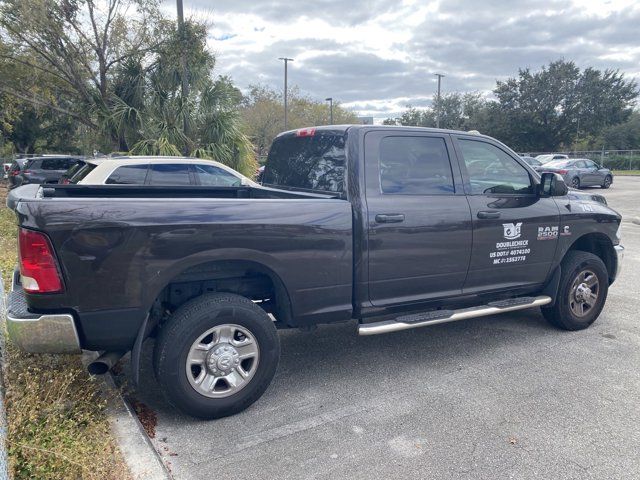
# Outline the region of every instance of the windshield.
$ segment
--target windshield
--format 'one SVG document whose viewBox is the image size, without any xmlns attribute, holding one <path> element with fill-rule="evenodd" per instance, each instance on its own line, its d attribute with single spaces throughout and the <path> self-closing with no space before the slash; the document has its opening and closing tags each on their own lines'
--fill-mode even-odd
<svg viewBox="0 0 640 480">
<path fill-rule="evenodd" d="M 264 184 L 280 187 L 336 193 L 343 192 L 346 159 L 345 148 L 346 135 L 342 134 L 317 132 L 313 131 L 312 135 L 300 136 L 287 135 L 275 139 L 270 150 L 262 179 Z"/>
</svg>

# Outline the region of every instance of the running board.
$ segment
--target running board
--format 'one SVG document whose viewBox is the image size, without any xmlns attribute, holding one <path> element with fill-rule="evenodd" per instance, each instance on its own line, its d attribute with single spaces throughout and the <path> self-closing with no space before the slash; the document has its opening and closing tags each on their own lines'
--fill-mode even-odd
<svg viewBox="0 0 640 480">
<path fill-rule="evenodd" d="M 358 325 L 358 335 L 372 335 L 392 332 L 445 323 L 490 315 L 520 310 L 549 304 L 553 300 L 548 296 L 540 296 L 536 297 L 523 297 L 492 302 L 485 305 L 457 310 L 439 310 L 423 313 L 400 316 L 395 319 Z"/>
</svg>

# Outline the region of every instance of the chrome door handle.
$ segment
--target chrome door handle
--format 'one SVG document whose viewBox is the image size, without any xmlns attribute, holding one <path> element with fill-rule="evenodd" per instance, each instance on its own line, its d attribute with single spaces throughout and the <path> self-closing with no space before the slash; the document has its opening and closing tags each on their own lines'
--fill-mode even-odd
<svg viewBox="0 0 640 480">
<path fill-rule="evenodd" d="M 399 223 L 403 222 L 405 218 L 404 214 L 376 214 L 375 219 L 376 223 Z"/>
<path fill-rule="evenodd" d="M 501 214 L 499 211 L 478 211 L 477 216 L 477 218 L 482 219 L 495 219 L 500 218 Z"/>
</svg>

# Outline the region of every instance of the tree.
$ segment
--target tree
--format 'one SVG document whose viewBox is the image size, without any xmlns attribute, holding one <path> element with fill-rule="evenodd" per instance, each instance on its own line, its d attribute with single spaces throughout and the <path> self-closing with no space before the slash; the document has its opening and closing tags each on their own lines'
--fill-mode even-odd
<svg viewBox="0 0 640 480">
<path fill-rule="evenodd" d="M 283 97 L 281 93 L 263 85 L 252 85 L 243 101 L 242 115 L 243 115 L 246 133 L 253 143 L 258 156 L 263 157 L 267 155 L 269 148 L 274 137 L 284 129 L 283 110 Z M 288 94 L 288 127 L 293 129 L 298 128 L 328 124 L 330 114 L 328 105 L 324 102 L 316 101 L 300 93 L 298 87 L 292 87 Z M 334 124 L 349 124 L 357 122 L 357 115 L 343 108 L 339 102 L 334 102 L 333 107 Z"/>
<path fill-rule="evenodd" d="M 629 117 L 638 94 L 637 85 L 634 80 L 625 80 L 623 74 L 612 70 L 601 71 L 589 68 L 582 71 L 572 62 L 560 60 L 551 63 L 537 72 L 531 72 L 529 68 L 520 70 L 517 78 L 511 78 L 503 82 L 499 81 L 494 91 L 500 108 L 495 112 L 503 116 L 505 129 L 500 134 L 502 140 L 521 150 L 531 150 L 552 151 L 564 146 L 568 146 L 581 135 L 594 135 L 607 126 L 623 122 Z"/>
</svg>

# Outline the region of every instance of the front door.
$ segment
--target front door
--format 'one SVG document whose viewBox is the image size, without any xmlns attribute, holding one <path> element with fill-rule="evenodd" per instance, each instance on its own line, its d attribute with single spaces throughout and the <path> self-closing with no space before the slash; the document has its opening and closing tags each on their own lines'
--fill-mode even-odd
<svg viewBox="0 0 640 480">
<path fill-rule="evenodd" d="M 385 306 L 399 303 L 416 302 L 460 294 L 469 264 L 472 236 L 470 211 L 462 186 L 462 181 L 449 135 L 400 130 L 393 133 L 386 131 L 369 131 L 365 137 L 365 165 L 368 241 L 368 284 L 370 302 L 376 306 Z"/>
<path fill-rule="evenodd" d="M 459 154 L 462 158 L 461 165 L 465 179 L 465 186 L 473 220 L 473 247 L 468 275 L 464 287 L 464 293 L 473 293 L 490 290 L 496 290 L 540 284 L 546 280 L 554 257 L 560 233 L 559 209 L 554 199 L 539 197 L 536 192 L 536 183 L 528 170 L 499 144 L 486 139 L 480 139 L 467 136 L 460 136 L 455 139 Z"/>
</svg>

